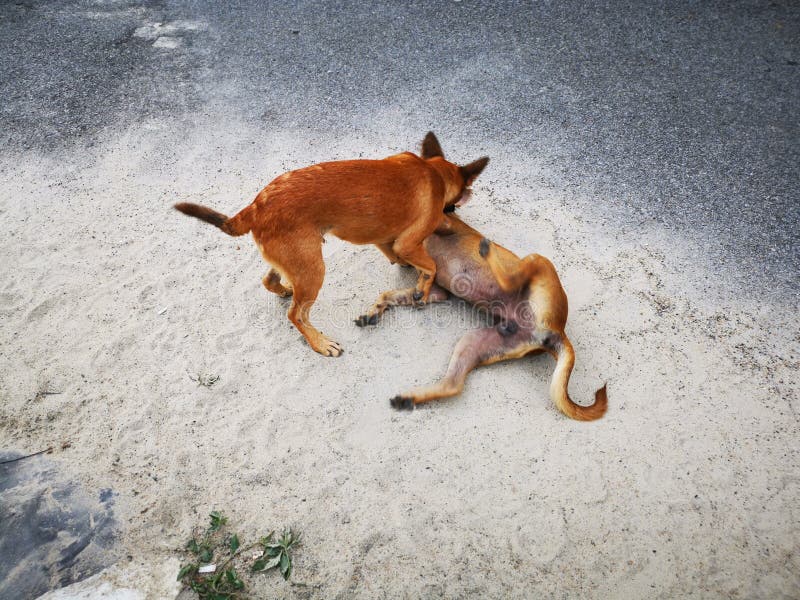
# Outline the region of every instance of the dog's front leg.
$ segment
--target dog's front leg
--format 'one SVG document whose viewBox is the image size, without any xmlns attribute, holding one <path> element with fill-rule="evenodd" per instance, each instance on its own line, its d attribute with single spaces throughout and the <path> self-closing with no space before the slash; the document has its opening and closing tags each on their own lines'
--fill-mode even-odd
<svg viewBox="0 0 800 600">
<path fill-rule="evenodd" d="M 413 299 L 417 288 L 409 288 L 405 289 L 393 290 L 381 293 L 374 305 L 365 313 L 355 320 L 356 325 L 360 327 L 377 324 L 381 316 L 386 309 L 392 306 L 406 306 L 419 304 Z M 431 288 L 427 303 L 436 303 L 445 301 L 448 297 L 448 291 L 435 284 Z"/>
<path fill-rule="evenodd" d="M 430 291 L 434 283 L 434 279 L 436 271 L 436 264 L 423 246 L 421 241 L 413 244 L 399 238 L 394 244 L 393 249 L 398 256 L 416 268 L 419 272 L 419 277 L 416 286 L 416 290 L 413 296 L 413 300 L 421 305 L 428 302 Z"/>
</svg>

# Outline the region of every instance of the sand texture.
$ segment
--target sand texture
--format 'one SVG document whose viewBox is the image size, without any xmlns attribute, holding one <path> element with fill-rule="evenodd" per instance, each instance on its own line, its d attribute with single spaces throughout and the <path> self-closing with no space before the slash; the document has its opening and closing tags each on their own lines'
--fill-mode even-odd
<svg viewBox="0 0 800 600">
<path fill-rule="evenodd" d="M 559 414 L 546 396 L 554 361 L 543 355 L 479 369 L 469 378 L 463 395 L 403 414 L 389 409 L 389 397 L 442 375 L 457 338 L 486 320 L 458 300 L 420 310 L 396 309 L 376 328 L 358 329 L 351 322 L 383 290 L 410 284 L 414 273 L 389 264 L 377 250 L 329 240 L 325 247 L 328 276 L 312 315 L 316 326 L 346 347 L 341 359 L 315 355 L 284 316 L 289 305 L 260 286 L 266 267 L 249 237 L 234 239 L 170 209 L 175 201 L 194 201 L 233 214 L 276 174 L 320 160 L 383 155 L 414 147 L 420 135 L 397 127 L 375 136 L 326 137 L 294 131 L 255 131 L 231 122 L 187 122 L 180 135 L 154 120 L 108 136 L 96 145 L 56 157 L 30 152 L 0 162 L 0 212 L 4 225 L 0 295 L 0 446 L 26 453 L 70 441 L 50 457 L 89 491 L 110 488 L 115 491 L 119 554 L 139 571 L 156 577 L 211 509 L 223 509 L 244 537 L 289 524 L 304 533 L 290 584 L 273 573 L 256 578 L 255 598 L 504 597 L 791 597 L 800 590 L 798 476 L 798 306 L 789 298 L 723 286 L 701 247 L 650 225 L 631 232 L 584 216 L 544 181 L 537 161 L 517 161 L 507 146 L 455 147 L 454 159 L 467 161 L 485 152 L 494 157 L 461 218 L 520 255 L 539 251 L 557 266 L 570 300 L 569 333 L 578 355 L 570 390 L 577 402 L 588 403 L 595 388 L 608 381 L 609 413 L 600 423 L 577 423 Z M 199 373 L 220 377 L 210 389 L 192 381 Z"/>
</svg>

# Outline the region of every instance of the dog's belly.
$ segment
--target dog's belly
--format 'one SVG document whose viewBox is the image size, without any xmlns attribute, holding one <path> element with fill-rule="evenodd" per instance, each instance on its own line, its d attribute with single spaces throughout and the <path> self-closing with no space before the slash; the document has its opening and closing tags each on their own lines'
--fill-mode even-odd
<svg viewBox="0 0 800 600">
<path fill-rule="evenodd" d="M 437 284 L 459 297 L 476 304 L 484 303 L 503 298 L 506 294 L 499 288 L 486 262 L 477 253 L 465 252 L 463 240 L 458 240 L 459 236 L 429 236 L 425 247 L 436 263 L 437 269 L 435 280 Z"/>
<path fill-rule="evenodd" d="M 488 302 L 502 293 L 491 276 L 491 272 L 472 261 L 461 258 L 434 257 L 437 264 L 436 283 L 448 290 L 457 296 L 473 303 Z"/>
<path fill-rule="evenodd" d="M 350 224 L 346 227 L 333 227 L 324 232 L 334 235 L 340 239 L 356 245 L 375 244 L 383 244 L 393 242 L 397 234 L 392 231 L 387 234 L 386 230 L 374 227 L 372 223 L 365 222 L 363 223 Z"/>
<path fill-rule="evenodd" d="M 522 328 L 528 328 L 536 320 L 530 305 L 527 288 L 515 294 L 508 294 L 500 288 L 486 262 L 477 252 L 478 239 L 464 238 L 458 235 L 444 236 L 432 235 L 426 241 L 425 247 L 436 263 L 437 269 L 435 280 L 437 284 L 459 297 L 479 307 L 487 309 L 491 314 L 501 319 L 515 322 Z M 474 241 L 475 249 L 470 248 Z"/>
<path fill-rule="evenodd" d="M 325 219 L 331 221 L 323 225 L 324 231 L 350 243 L 361 245 L 366 244 L 382 244 L 391 243 L 413 223 L 413 218 L 399 212 L 394 207 L 374 206 L 369 210 L 350 205 L 344 206 L 340 202 L 338 214 L 333 215 L 326 215 Z"/>
</svg>

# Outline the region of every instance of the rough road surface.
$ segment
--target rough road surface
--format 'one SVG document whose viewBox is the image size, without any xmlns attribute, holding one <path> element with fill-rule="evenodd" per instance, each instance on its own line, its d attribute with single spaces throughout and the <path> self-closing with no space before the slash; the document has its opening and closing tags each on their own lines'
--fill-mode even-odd
<svg viewBox="0 0 800 600">
<path fill-rule="evenodd" d="M 0 270 L 0 451 L 24 454 L 70 442 L 46 460 L 92 500 L 113 489 L 115 536 L 65 573 L 43 575 L 51 588 L 94 572 L 112 558 L 117 564 L 80 585 L 130 598 L 172 597 L 181 547 L 211 509 L 224 510 L 247 538 L 290 524 L 304 533 L 290 584 L 273 573 L 251 579 L 254 597 L 796 597 L 800 595 L 800 502 L 798 277 L 800 196 L 800 9 L 796 3 L 520 3 L 430 2 L 385 4 L 95 1 L 51 2 L 24 0 L 0 5 Z M 375 329 L 359 330 L 351 322 L 383 290 L 409 284 L 412 273 L 390 266 L 375 248 L 326 243 L 327 279 L 313 313 L 321 329 L 346 347 L 336 360 L 314 355 L 284 317 L 288 305 L 260 287 L 266 268 L 249 238 L 233 240 L 170 209 L 175 201 L 193 201 L 233 214 L 280 172 L 319 161 L 414 150 L 427 130 L 435 130 L 449 158 L 463 163 L 488 153 L 492 160 L 461 217 L 520 255 L 538 251 L 554 261 L 570 299 L 569 333 L 578 354 L 570 392 L 581 403 L 607 380 L 610 412 L 592 425 L 568 421 L 546 399 L 552 360 L 539 356 L 476 371 L 461 396 L 407 414 L 390 411 L 389 397 L 442 375 L 455 341 L 485 319 L 460 302 L 394 313 Z M 0 531 L 3 548 L 33 529 L 12 506 L 15 528 Z M 193 381 L 199 373 L 220 376 L 209 389 Z M 85 587 L 52 597 L 92 597 Z M 30 500 L 45 492 L 30 485 Z"/>
</svg>

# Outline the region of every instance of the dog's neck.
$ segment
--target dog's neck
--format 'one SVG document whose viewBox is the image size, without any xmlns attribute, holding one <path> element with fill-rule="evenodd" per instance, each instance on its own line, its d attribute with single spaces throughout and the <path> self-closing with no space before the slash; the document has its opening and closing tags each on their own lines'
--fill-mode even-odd
<svg viewBox="0 0 800 600">
<path fill-rule="evenodd" d="M 444 201 L 445 203 L 453 199 L 460 194 L 461 190 L 460 176 L 457 166 L 442 159 L 432 159 L 427 161 L 430 166 L 439 174 L 445 186 Z"/>
</svg>

